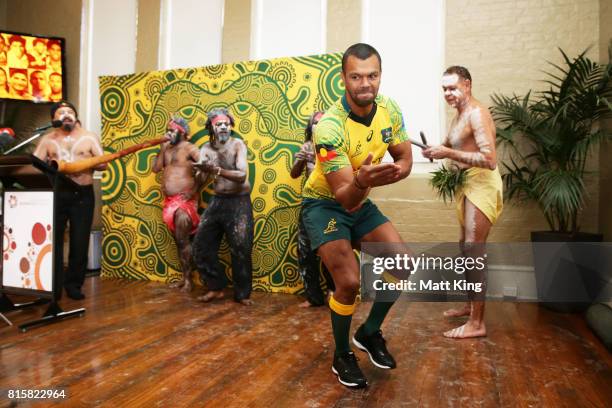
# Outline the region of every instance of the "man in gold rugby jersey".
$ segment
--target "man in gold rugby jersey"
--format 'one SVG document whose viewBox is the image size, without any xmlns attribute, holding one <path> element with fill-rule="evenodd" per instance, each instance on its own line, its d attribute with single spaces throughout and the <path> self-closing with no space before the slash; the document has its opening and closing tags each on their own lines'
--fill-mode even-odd
<svg viewBox="0 0 612 408">
<path fill-rule="evenodd" d="M 316 250 L 331 273 L 336 289 L 329 301 L 335 348 L 332 370 L 338 377 L 339 382 L 348 387 L 357 388 L 365 387 L 367 382 L 349 345 L 349 332 L 357 294 L 360 286 L 359 266 L 353 253 L 353 247 L 367 242 L 390 243 L 401 243 L 402 239 L 392 224 L 367 197 L 371 188 L 394 183 L 407 177 L 412 167 L 412 155 L 400 109 L 392 99 L 378 94 L 381 76 L 381 57 L 371 45 L 359 43 L 349 47 L 343 55 L 341 75 L 346 89 L 344 96 L 327 110 L 315 130 L 314 141 L 316 153 L 316 165 L 303 190 L 302 212 L 313 250 Z M 367 320 L 357 329 L 352 342 L 360 349 L 368 353 L 371 361 L 378 367 L 385 369 L 396 368 L 395 360 L 387 349 L 380 328 L 394 301 L 375 301 Z M 381 163 L 386 151 L 392 155 L 394 163 Z"/>
</svg>

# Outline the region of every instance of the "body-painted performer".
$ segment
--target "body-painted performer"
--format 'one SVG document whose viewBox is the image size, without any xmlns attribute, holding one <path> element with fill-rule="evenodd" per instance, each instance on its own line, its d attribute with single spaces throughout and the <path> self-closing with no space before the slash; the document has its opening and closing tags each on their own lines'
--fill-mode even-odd
<svg viewBox="0 0 612 408">
<path fill-rule="evenodd" d="M 85 297 L 81 290 L 86 273 L 88 245 L 95 204 L 93 185 L 93 170 L 104 170 L 108 165 L 101 164 L 93 168 L 78 173 L 67 175 L 81 187 L 74 191 L 60 191 L 56 196 L 56 217 L 54 238 L 55 250 L 54 256 L 56 271 L 63 271 L 63 250 L 64 234 L 67 223 L 70 224 L 70 234 L 69 259 L 68 270 L 63 276 L 63 284 L 69 298 L 79 300 Z M 95 134 L 82 128 L 76 109 L 70 102 L 61 101 L 51 106 L 51 119 L 61 121 L 62 125 L 43 137 L 35 150 L 34 155 L 41 159 L 49 162 L 53 160 L 58 161 L 74 162 L 104 154 L 98 138 Z M 61 296 L 61 292 L 56 295 Z"/>
<path fill-rule="evenodd" d="M 252 288 L 252 250 L 254 235 L 254 223 L 250 195 L 251 188 L 247 175 L 247 148 L 243 141 L 233 136 L 234 117 L 225 109 L 215 109 L 208 113 L 207 128 L 211 140 L 200 149 L 200 162 L 196 166 L 203 172 L 202 179 L 213 177 L 215 194 L 201 218 L 193 244 L 195 260 L 199 273 L 210 291 L 197 299 L 205 302 L 223 298 L 223 290 L 227 284 L 227 279 L 218 259 L 218 251 L 224 234 L 230 247 L 235 301 L 247 305 L 251 304 L 250 296 Z"/>
<path fill-rule="evenodd" d="M 183 276 L 183 280 L 177 284 L 171 285 L 180 288 L 184 291 L 191 291 L 193 286 L 192 277 L 191 247 L 190 236 L 195 233 L 199 222 L 199 217 L 197 211 L 197 199 L 196 195 L 199 187 L 194 172 L 193 164 L 199 161 L 199 149 L 188 140 L 189 134 L 189 128 L 186 120 L 176 115 L 168 122 L 166 137 L 168 141 L 163 144 L 154 162 L 153 169 L 155 173 L 163 170 L 162 189 L 165 196 L 163 207 L 163 220 L 173 235 L 179 254 Z"/>
<path fill-rule="evenodd" d="M 359 245 L 370 242 L 389 243 L 401 243 L 402 239 L 392 224 L 367 197 L 371 188 L 394 183 L 408 177 L 412 164 L 412 155 L 400 109 L 393 100 L 378 94 L 381 75 L 381 60 L 377 50 L 366 44 L 354 44 L 344 53 L 341 74 L 346 88 L 345 95 L 326 111 L 315 132 L 314 141 L 317 158 L 315 167 L 303 191 L 303 215 L 313 250 L 318 248 L 318 253 L 333 277 L 335 290 L 329 302 L 335 347 L 332 370 L 344 386 L 359 388 L 367 386 L 367 382 L 349 345 L 349 332 L 360 284 L 360 269 L 353 252 L 352 243 Z M 368 353 L 372 362 L 378 367 L 386 369 L 396 368 L 395 360 L 387 349 L 380 328 L 393 302 L 375 301 L 368 317 L 353 336 L 353 343 L 360 349 Z M 386 151 L 391 154 L 395 162 L 380 164 Z"/>
<path fill-rule="evenodd" d="M 327 294 L 323 292 L 320 282 L 320 276 L 319 259 L 316 254 L 316 252 L 312 250 L 301 212 L 300 212 L 298 232 L 298 257 L 299 271 L 304 283 L 304 287 L 305 295 L 307 300 L 300 304 L 301 307 L 320 306 L 324 305 L 327 300 Z M 315 112 L 310 118 L 305 131 L 305 142 L 301 147 L 299 152 L 295 153 L 295 161 L 290 173 L 292 178 L 300 178 L 304 172 L 306 181 L 314 168 L 315 162 L 315 153 L 312 138 L 313 132 L 316 126 L 323 115 L 323 112 Z M 323 274 L 329 290 L 334 291 L 333 281 L 324 265 L 323 266 Z"/>
<path fill-rule="evenodd" d="M 456 109 L 457 113 L 451 124 L 449 133 L 441 145 L 423 150 L 423 156 L 433 159 L 449 159 L 452 166 L 467 169 L 467 176 L 464 184 L 456 194 L 457 214 L 460 225 L 460 243 L 465 256 L 474 257 L 483 257 L 487 238 L 491 228 L 501 213 L 503 205 L 502 180 L 497 168 L 495 142 L 496 132 L 494 122 L 487 108 L 471 95 L 471 75 L 465 67 L 451 66 L 445 72 L 442 79 L 442 86 L 446 102 Z M 469 316 L 467 323 L 450 331 L 444 332 L 444 336 L 451 338 L 465 338 L 485 336 L 484 309 L 484 291 L 477 296 L 473 293 L 468 293 L 471 300 L 460 310 L 451 309 L 443 314 L 447 317 Z M 467 280 L 482 281 L 482 287 L 486 287 L 486 270 L 468 272 Z"/>
</svg>

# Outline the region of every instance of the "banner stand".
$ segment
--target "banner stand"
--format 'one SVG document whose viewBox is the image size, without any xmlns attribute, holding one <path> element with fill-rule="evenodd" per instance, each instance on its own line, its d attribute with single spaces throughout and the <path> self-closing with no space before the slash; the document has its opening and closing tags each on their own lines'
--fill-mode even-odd
<svg viewBox="0 0 612 408">
<path fill-rule="evenodd" d="M 62 296 L 63 278 L 63 270 L 55 270 L 55 260 L 59 248 L 52 242 L 55 231 L 56 196 L 59 191 L 73 191 L 78 185 L 33 155 L 0 156 L 0 179 L 3 185 L 1 214 L 3 229 L 2 242 L 3 254 L 0 275 L 0 292 L 2 296 L 1 306 L 13 310 L 48 302 L 50 303 L 42 318 L 19 325 L 19 331 L 24 332 L 33 327 L 52 323 L 66 318 L 85 315 L 85 307 L 64 312 L 58 303 Z M 33 223 L 32 216 L 28 216 L 29 212 L 40 218 L 41 222 L 25 228 L 10 228 L 5 222 L 5 216 L 10 213 L 10 223 Z M 16 305 L 8 298 L 7 294 L 34 296 L 38 297 L 36 301 Z M 24 231 L 28 234 L 31 229 L 31 236 L 24 237 Z M 23 249 L 28 249 L 27 254 L 23 255 Z M 16 262 L 21 255 L 20 263 Z M 5 322 L 12 324 L 7 318 Z M 12 242 L 5 243 L 7 239 Z"/>
<path fill-rule="evenodd" d="M 15 310 L 19 310 L 28 307 L 48 303 L 49 299 L 40 298 L 33 301 L 16 304 L 12 302 L 10 298 L 4 293 L 0 293 L 0 319 L 4 320 L 9 326 L 13 325 L 11 321 L 2 313 L 7 312 Z"/>
</svg>

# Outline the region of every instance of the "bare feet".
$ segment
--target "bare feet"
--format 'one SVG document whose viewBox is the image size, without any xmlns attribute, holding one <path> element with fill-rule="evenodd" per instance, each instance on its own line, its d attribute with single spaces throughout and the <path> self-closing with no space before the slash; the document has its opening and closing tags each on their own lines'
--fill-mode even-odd
<svg viewBox="0 0 612 408">
<path fill-rule="evenodd" d="M 172 283 L 168 286 L 172 289 L 182 288 L 184 284 L 184 281 L 179 281 L 177 282 Z"/>
<path fill-rule="evenodd" d="M 443 316 L 446 317 L 459 317 L 466 316 L 470 315 L 471 309 L 469 305 L 467 305 L 462 308 L 456 309 L 450 309 L 444 312 L 443 311 Z"/>
<path fill-rule="evenodd" d="M 209 292 L 202 296 L 197 297 L 197 300 L 200 301 L 205 302 L 209 302 L 213 300 L 223 299 L 224 295 L 222 291 L 209 291 Z"/>
<path fill-rule="evenodd" d="M 254 302 L 250 299 L 242 299 L 238 301 L 237 302 L 243 305 L 248 306 L 253 305 Z"/>
<path fill-rule="evenodd" d="M 183 292 L 190 292 L 193 288 L 193 284 L 191 281 L 183 279 L 182 281 L 175 282 L 169 285 L 171 289 L 180 289 L 182 293 Z"/>
<path fill-rule="evenodd" d="M 301 308 L 306 308 L 313 307 L 313 305 L 307 300 L 306 300 L 299 304 L 300 309 Z"/>
<path fill-rule="evenodd" d="M 477 324 L 468 322 L 466 324 L 443 333 L 444 337 L 455 339 L 460 339 L 482 337 L 486 337 L 486 328 L 484 323 Z"/>
</svg>

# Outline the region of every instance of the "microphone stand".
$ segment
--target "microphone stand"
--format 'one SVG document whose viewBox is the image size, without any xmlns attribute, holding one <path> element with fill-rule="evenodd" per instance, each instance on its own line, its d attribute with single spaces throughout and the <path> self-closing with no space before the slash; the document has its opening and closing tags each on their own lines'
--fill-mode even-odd
<svg viewBox="0 0 612 408">
<path fill-rule="evenodd" d="M 44 134 L 44 131 L 42 131 L 22 142 L 10 149 L 3 153 L 3 155 L 7 155 L 25 145 L 38 138 Z"/>
<path fill-rule="evenodd" d="M 12 152 L 27 144 L 43 135 L 46 130 L 52 127 L 57 127 L 53 124 L 49 124 L 35 129 L 34 132 L 38 132 L 33 136 L 15 146 L 7 151 L 3 153 L 3 155 L 7 155 Z"/>
</svg>

